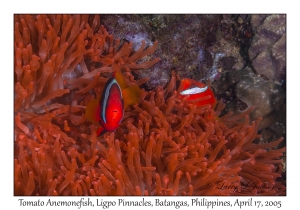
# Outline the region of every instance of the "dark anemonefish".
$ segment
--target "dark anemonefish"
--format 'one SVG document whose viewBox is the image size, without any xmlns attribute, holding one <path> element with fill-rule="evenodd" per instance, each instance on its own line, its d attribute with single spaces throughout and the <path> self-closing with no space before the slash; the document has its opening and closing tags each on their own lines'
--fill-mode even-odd
<svg viewBox="0 0 300 210">
<path fill-rule="evenodd" d="M 196 105 L 200 106 L 209 104 L 210 105 L 214 108 L 217 102 L 213 92 L 208 86 L 202 83 L 192 79 L 184 78 L 186 79 L 182 79 L 181 82 L 180 86 L 178 90 L 179 92 L 179 96 L 182 98 L 187 97 L 187 100 L 193 101 L 191 100 L 197 100 Z"/>
<path fill-rule="evenodd" d="M 103 92 L 100 98 L 92 100 L 86 107 L 86 118 L 92 122 L 99 122 L 101 125 L 97 131 L 97 137 L 103 134 L 107 131 L 112 132 L 116 130 L 119 126 L 122 120 L 124 115 L 124 111 L 128 105 L 138 103 L 140 97 L 141 89 L 137 85 L 133 84 L 127 85 L 122 74 L 119 69 L 114 72 L 112 76 L 106 83 L 104 87 Z"/>
</svg>

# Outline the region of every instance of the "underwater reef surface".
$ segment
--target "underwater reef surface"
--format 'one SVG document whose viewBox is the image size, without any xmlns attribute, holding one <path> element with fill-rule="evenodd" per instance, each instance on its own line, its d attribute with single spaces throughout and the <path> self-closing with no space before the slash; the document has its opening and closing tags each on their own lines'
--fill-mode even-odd
<svg viewBox="0 0 300 210">
<path fill-rule="evenodd" d="M 279 15 L 268 15 L 267 17 L 263 17 L 259 15 L 253 15 L 251 18 L 252 27 L 254 27 L 256 32 L 249 49 L 249 57 L 251 61 L 253 67 L 258 74 L 262 75 L 272 81 L 276 81 L 281 82 L 285 80 L 286 72 L 286 17 L 283 13 Z"/>
<path fill-rule="evenodd" d="M 14 195 L 285 195 L 285 58 L 285 15 L 278 15 L 100 15 L 23 15 L 14 15 L 14 85 L 15 89 L 14 108 L 15 123 L 14 130 Z M 133 84 L 143 88 L 139 103 L 128 107 L 124 112 L 124 117 L 118 129 L 97 137 L 96 132 L 100 124 L 88 121 L 85 114 L 87 105 L 94 99 L 102 95 L 104 85 L 116 67 L 120 68 L 127 84 Z M 181 90 L 180 82 L 184 77 L 206 82 L 211 85 L 219 102 L 215 108 L 208 104 L 199 106 L 194 102 L 178 96 Z M 268 38 L 274 39 L 271 22 L 276 20 L 281 23 L 282 32 L 276 41 L 271 43 Z M 259 71 L 260 63 L 266 68 L 270 58 L 275 59 L 276 68 L 270 69 L 270 75 Z M 254 47 L 268 39 L 268 56 L 259 56 L 264 53 L 263 47 Z M 254 48 L 258 56 L 251 56 Z M 265 61 L 258 63 L 257 58 Z"/>
<path fill-rule="evenodd" d="M 101 21 L 110 33 L 119 38 L 123 38 L 139 45 L 143 39 L 150 43 L 157 39 L 159 43 L 154 55 L 163 59 L 148 70 L 133 72 L 137 78 L 151 78 L 143 87 L 147 90 L 166 85 L 170 79 L 170 73 L 172 69 L 182 78 L 186 77 L 206 82 L 209 78 L 218 100 L 223 101 L 226 105 L 225 112 L 232 111 L 239 112 L 251 106 L 256 106 L 256 110 L 259 114 L 252 114 L 252 120 L 262 117 L 267 123 L 261 123 L 259 132 L 267 135 L 264 141 L 274 141 L 281 136 L 286 137 L 286 115 L 285 111 L 286 97 L 286 49 L 285 45 L 286 19 L 285 15 L 249 15 L 245 14 L 239 15 L 205 15 L 184 14 L 180 15 L 103 15 Z M 258 83 L 254 82 L 257 89 L 263 90 L 263 96 L 260 92 L 246 91 L 251 84 L 242 86 L 236 85 L 251 80 L 251 76 L 256 81 L 262 81 Z M 257 104 L 258 101 L 263 101 L 274 108 L 265 109 L 262 104 Z M 242 77 L 242 73 L 247 74 Z"/>
</svg>

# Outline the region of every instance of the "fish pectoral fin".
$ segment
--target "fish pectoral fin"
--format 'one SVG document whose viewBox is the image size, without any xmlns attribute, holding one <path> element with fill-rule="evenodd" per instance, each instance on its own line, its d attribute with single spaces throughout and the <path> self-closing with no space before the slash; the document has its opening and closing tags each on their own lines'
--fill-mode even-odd
<svg viewBox="0 0 300 210">
<path fill-rule="evenodd" d="M 140 89 L 138 85 L 137 85 L 134 84 L 129 87 L 123 90 L 122 91 L 123 96 L 124 100 L 124 108 L 125 110 L 127 106 L 138 103 L 140 99 L 141 93 L 142 90 Z"/>
<path fill-rule="evenodd" d="M 106 131 L 102 126 L 100 126 L 97 131 L 97 137 L 98 137 L 104 134 Z"/>
<path fill-rule="evenodd" d="M 90 121 L 96 123 L 94 122 L 99 122 L 100 118 L 100 104 L 99 99 L 93 99 L 95 100 L 91 100 L 86 107 L 86 113 L 85 111 L 86 118 Z"/>
</svg>

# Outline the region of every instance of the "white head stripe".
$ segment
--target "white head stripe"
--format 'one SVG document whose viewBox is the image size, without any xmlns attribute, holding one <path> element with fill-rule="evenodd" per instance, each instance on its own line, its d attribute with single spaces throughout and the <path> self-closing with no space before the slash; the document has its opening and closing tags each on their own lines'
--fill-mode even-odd
<svg viewBox="0 0 300 210">
<path fill-rule="evenodd" d="M 107 102 L 108 97 L 110 92 L 110 90 L 113 84 L 116 84 L 118 87 L 120 91 L 121 97 L 122 98 L 123 98 L 121 89 L 119 85 L 116 80 L 117 79 L 113 79 L 107 87 L 104 93 L 104 97 L 102 111 L 102 118 L 105 124 L 106 122 L 106 117 L 105 113 Z"/>
<path fill-rule="evenodd" d="M 183 90 L 185 91 L 180 92 L 181 95 L 189 95 L 196 94 L 204 92 L 208 89 L 208 86 L 203 87 L 205 88 L 194 87 L 189 89 Z"/>
</svg>

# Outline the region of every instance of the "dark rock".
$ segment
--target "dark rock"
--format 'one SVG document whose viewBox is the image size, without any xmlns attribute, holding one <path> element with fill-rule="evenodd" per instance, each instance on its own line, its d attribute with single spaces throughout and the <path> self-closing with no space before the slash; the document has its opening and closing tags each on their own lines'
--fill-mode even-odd
<svg viewBox="0 0 300 210">
<path fill-rule="evenodd" d="M 226 40 L 222 38 L 213 46 L 206 49 L 211 53 L 213 59 L 213 63 L 210 69 L 206 70 L 207 74 L 205 78 L 206 79 L 210 79 L 211 81 L 218 80 L 219 78 L 217 74 L 228 70 L 239 70 L 243 68 L 245 64 L 245 60 L 243 58 L 240 53 L 240 47 L 238 43 L 226 41 Z"/>
<path fill-rule="evenodd" d="M 222 64 L 220 65 L 223 70 L 225 71 L 232 70 L 235 63 L 236 63 L 236 59 L 232 56 L 229 56 L 221 58 L 220 63 Z"/>
<path fill-rule="evenodd" d="M 213 87 L 217 95 L 222 93 L 229 89 L 230 87 L 234 85 L 240 81 L 248 79 L 250 77 L 256 76 L 255 75 L 250 68 L 246 68 L 240 70 L 223 72 L 221 75 L 221 77 L 212 84 Z"/>
<path fill-rule="evenodd" d="M 138 71 L 135 72 L 138 78 L 151 77 L 147 85 L 147 89 L 151 89 L 158 85 L 166 85 L 170 78 L 171 70 L 175 70 L 177 74 L 179 74 L 181 78 L 185 77 L 197 79 L 201 79 L 201 69 L 204 71 L 211 68 L 213 59 L 205 59 L 211 56 L 206 49 L 214 44 L 216 40 L 219 19 L 220 15 L 196 15 L 191 14 L 187 15 L 101 15 L 101 23 L 107 27 L 108 32 L 112 34 L 117 38 L 124 38 L 129 41 L 139 44 L 142 39 L 146 39 L 146 43 L 151 44 L 154 40 L 158 40 L 158 47 L 153 56 L 154 57 L 160 57 L 161 61 L 156 64 L 148 70 Z"/>
</svg>

